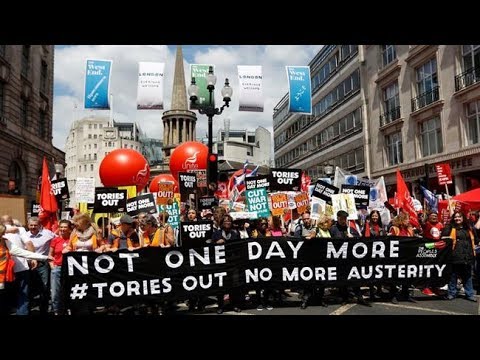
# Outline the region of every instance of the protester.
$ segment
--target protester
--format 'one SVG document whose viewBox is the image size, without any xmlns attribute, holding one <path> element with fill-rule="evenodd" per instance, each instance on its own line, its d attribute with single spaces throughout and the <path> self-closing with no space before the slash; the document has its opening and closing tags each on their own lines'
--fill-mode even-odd
<svg viewBox="0 0 480 360">
<path fill-rule="evenodd" d="M 9 271 L 11 256 L 23 257 L 29 259 L 42 261 L 53 260 L 53 258 L 17 247 L 4 237 L 6 230 L 6 226 L 0 223 L 0 315 L 8 315 L 10 303 L 9 300 L 10 284 L 14 280 L 10 276 L 11 272 Z"/>
<path fill-rule="evenodd" d="M 30 293 L 30 307 L 32 307 L 34 296 L 38 294 L 40 295 L 40 315 L 46 315 L 48 311 L 50 292 L 50 266 L 43 262 L 31 270 L 30 277 L 31 284 Z M 26 242 L 31 241 L 37 254 L 48 256 L 51 241 L 56 235 L 51 231 L 42 227 L 38 218 L 36 217 L 31 217 L 28 221 L 28 225 L 29 231 L 21 237 L 25 243 Z"/>
<path fill-rule="evenodd" d="M 237 231 L 233 229 L 233 220 L 230 215 L 226 214 L 221 219 L 219 224 L 219 228 L 213 232 L 212 239 L 213 243 L 219 245 L 234 241 L 240 239 L 240 237 Z M 241 289 L 232 289 L 229 295 L 231 303 L 235 312 L 241 312 Z M 224 294 L 217 296 L 217 301 L 218 305 L 217 314 L 222 314 L 224 311 Z"/>
<path fill-rule="evenodd" d="M 89 215 L 86 213 L 82 213 L 75 215 L 72 219 L 72 223 L 75 229 L 72 231 L 68 245 L 64 248 L 63 253 L 66 253 L 72 251 L 92 251 L 103 252 L 99 248 L 97 227 L 92 222 Z"/>
<path fill-rule="evenodd" d="M 405 212 L 400 212 L 392 221 L 392 225 L 389 231 L 388 235 L 391 236 L 411 237 L 414 236 L 414 229 L 410 222 L 409 218 L 409 214 Z M 403 284 L 401 292 L 401 299 L 409 302 L 416 303 L 416 301 L 410 294 L 410 284 Z M 391 296 L 391 302 L 398 305 L 398 301 L 397 292 L 398 292 L 396 284 L 391 284 L 390 292 Z"/>
<path fill-rule="evenodd" d="M 120 232 L 118 236 L 114 238 L 109 251 L 116 251 L 120 249 L 125 249 L 132 250 L 140 248 L 140 240 L 136 231 L 135 230 L 136 225 L 134 220 L 131 216 L 127 215 L 123 215 L 120 219 Z"/>
<path fill-rule="evenodd" d="M 465 298 L 470 301 L 476 302 L 477 300 L 475 296 L 472 281 L 472 271 L 475 258 L 475 246 L 478 242 L 478 239 L 469 225 L 466 217 L 461 211 L 455 211 L 450 222 L 444 229 L 442 233 L 442 238 L 450 238 L 452 241 L 452 254 L 451 258 L 452 270 L 450 281 L 448 285 L 448 291 L 447 300 L 453 300 L 457 295 L 457 281 L 459 275 L 462 280 L 465 293 Z"/>
<path fill-rule="evenodd" d="M 63 250 L 68 245 L 73 226 L 69 220 L 61 220 L 59 223 L 59 235 L 52 240 L 50 246 L 49 256 L 53 257 L 55 261 L 50 262 L 51 272 L 51 289 L 52 309 L 55 315 L 63 315 L 65 314 L 61 288 L 61 276 L 63 257 Z"/>
<path fill-rule="evenodd" d="M 365 237 L 375 237 L 386 236 L 386 232 L 385 228 L 382 223 L 380 214 L 378 210 L 372 210 L 369 215 L 365 222 L 365 225 L 363 229 L 362 235 Z M 378 297 L 382 298 L 383 294 L 382 289 L 382 285 L 378 285 L 375 291 L 375 286 L 371 285 L 370 288 L 370 300 L 374 300 Z"/>
<path fill-rule="evenodd" d="M 331 227 L 330 231 L 333 238 L 343 239 L 350 238 L 356 238 L 361 237 L 355 227 L 350 227 L 347 222 L 348 213 L 343 210 L 339 210 L 336 215 L 337 215 L 337 223 Z M 363 298 L 360 287 L 352 287 L 353 291 L 357 299 L 358 304 L 370 307 L 372 305 Z M 342 297 L 343 303 L 348 303 L 349 294 L 348 287 L 341 287 L 339 290 Z"/>
</svg>

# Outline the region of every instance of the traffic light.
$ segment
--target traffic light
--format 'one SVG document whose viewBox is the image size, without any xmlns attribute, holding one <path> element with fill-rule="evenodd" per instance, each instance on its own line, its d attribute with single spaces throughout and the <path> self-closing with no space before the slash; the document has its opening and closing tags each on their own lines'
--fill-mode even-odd
<svg viewBox="0 0 480 360">
<path fill-rule="evenodd" d="M 214 153 L 210 153 L 208 156 L 208 162 L 207 160 L 208 170 L 208 183 L 217 183 L 218 171 L 218 155 Z"/>
</svg>

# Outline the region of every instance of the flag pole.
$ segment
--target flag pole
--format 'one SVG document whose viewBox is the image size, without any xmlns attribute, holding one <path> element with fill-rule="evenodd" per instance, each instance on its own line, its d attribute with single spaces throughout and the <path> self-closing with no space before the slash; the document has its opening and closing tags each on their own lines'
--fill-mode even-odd
<svg viewBox="0 0 480 360">
<path fill-rule="evenodd" d="M 452 207 L 449 193 L 448 186 L 449 185 L 445 184 L 445 188 L 447 196 L 448 202 L 448 207 L 450 216 L 452 216 L 454 212 L 454 208 L 453 210 Z"/>
<path fill-rule="evenodd" d="M 109 126 L 112 127 L 113 127 L 113 95 L 114 94 L 110 93 L 110 116 L 109 120 L 110 122 Z"/>
</svg>

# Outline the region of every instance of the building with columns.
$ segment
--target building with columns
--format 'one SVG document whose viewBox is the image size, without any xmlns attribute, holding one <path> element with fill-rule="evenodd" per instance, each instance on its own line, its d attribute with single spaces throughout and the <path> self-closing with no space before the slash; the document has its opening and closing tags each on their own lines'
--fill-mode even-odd
<svg viewBox="0 0 480 360">
<path fill-rule="evenodd" d="M 116 149 L 128 148 L 143 153 L 142 133 L 139 127 L 134 123 L 125 123 L 115 122 L 111 123 L 109 118 L 91 116 L 75 121 L 72 125 L 66 140 L 66 158 L 67 166 L 65 169 L 65 174 L 68 180 L 68 186 L 70 194 L 70 203 L 72 206 L 77 203 L 75 193 L 76 182 L 78 177 L 85 178 L 91 177 L 95 178 L 95 186 L 103 186 L 99 176 L 99 168 L 101 163 L 107 154 Z"/>
<path fill-rule="evenodd" d="M 52 118 L 54 63 L 54 45 L 0 45 L 0 149 L 0 193 L 7 193 L 7 187 L 9 180 L 14 181 L 21 195 L 26 196 L 29 202 L 36 200 L 37 187 L 42 170 L 43 157 L 46 156 L 50 171 L 50 175 L 54 174 L 54 163 L 65 164 L 65 153 L 52 145 Z"/>
<path fill-rule="evenodd" d="M 196 133 L 196 114 L 188 109 L 187 95 L 183 62 L 183 55 L 181 46 L 177 46 L 176 55 L 174 77 L 171 105 L 171 110 L 165 111 L 162 117 L 164 129 L 163 134 L 163 169 L 169 169 L 169 161 L 173 149 L 182 143 L 188 141 L 195 141 Z"/>
<path fill-rule="evenodd" d="M 371 176 L 375 178 L 384 175 L 389 194 L 392 198 L 396 187 L 396 170 L 400 169 L 405 180 L 415 195 L 420 196 L 418 184 L 425 184 L 431 191 L 445 192 L 445 186 L 439 186 L 434 164 L 445 163 L 450 164 L 453 177 L 453 184 L 449 185 L 449 194 L 454 195 L 480 186 L 480 45 L 364 45 L 365 62 L 361 69 L 364 77 L 363 87 L 368 101 L 368 131 L 366 141 L 370 144 Z"/>
</svg>

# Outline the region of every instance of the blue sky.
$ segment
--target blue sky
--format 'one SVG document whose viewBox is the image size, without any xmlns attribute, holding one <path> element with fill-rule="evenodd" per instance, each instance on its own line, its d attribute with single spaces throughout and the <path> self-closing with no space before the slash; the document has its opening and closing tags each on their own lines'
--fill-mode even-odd
<svg viewBox="0 0 480 360">
<path fill-rule="evenodd" d="M 110 90 L 114 97 L 113 110 L 115 119 L 122 122 L 135 121 L 151 137 L 163 139 L 162 112 L 170 109 L 176 46 L 164 45 L 70 45 L 64 46 L 60 45 L 55 47 L 53 135 L 53 145 L 64 151 L 67 134 L 73 121 L 94 114 L 98 116 L 109 116 L 109 111 L 95 111 L 83 109 L 85 66 L 85 59 L 113 59 Z M 193 63 L 214 63 L 218 82 L 222 84 L 225 77 L 231 79 L 233 93 L 231 106 L 214 120 L 214 135 L 218 129 L 223 127 L 223 120 L 228 117 L 231 122 L 231 129 L 245 129 L 254 130 L 257 126 L 262 126 L 272 131 L 272 122 L 273 108 L 286 93 L 288 87 L 285 69 L 285 65 L 307 65 L 322 45 L 231 45 L 182 45 L 187 88 L 189 84 L 189 65 Z M 138 61 L 156 61 L 165 63 L 164 90 L 164 110 L 160 111 L 137 111 L 136 102 Z M 237 65 L 262 65 L 263 77 L 264 113 L 238 112 L 238 98 Z M 197 137 L 203 137 L 207 131 L 207 123 L 205 115 L 199 115 L 197 123 Z M 218 97 L 215 102 L 221 103 L 220 92 L 216 92 Z"/>
</svg>

